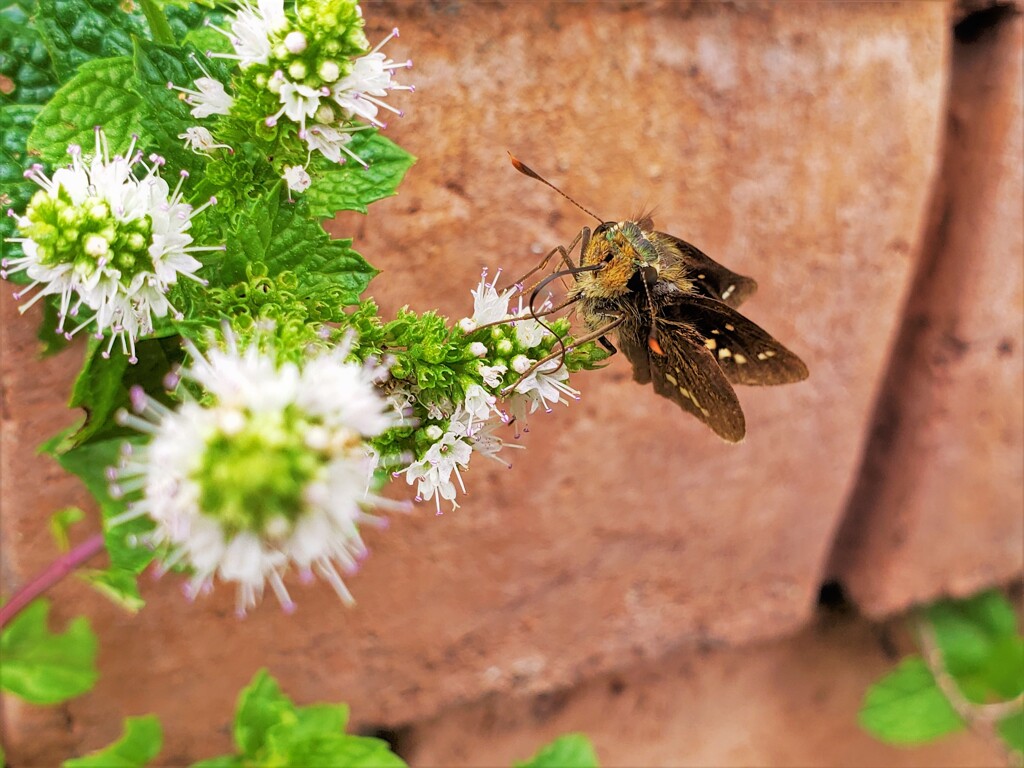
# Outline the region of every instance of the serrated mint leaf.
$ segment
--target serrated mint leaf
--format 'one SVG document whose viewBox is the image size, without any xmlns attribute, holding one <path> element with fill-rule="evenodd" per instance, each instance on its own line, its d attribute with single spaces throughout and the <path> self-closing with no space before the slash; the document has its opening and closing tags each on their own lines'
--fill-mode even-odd
<svg viewBox="0 0 1024 768">
<path fill-rule="evenodd" d="M 0 10 L 0 105 L 15 104 L 43 105 L 51 97 L 57 86 L 57 82 L 52 70 L 49 54 L 41 37 L 29 18 L 28 11 L 14 4 Z"/>
<path fill-rule="evenodd" d="M 163 738 L 162 729 L 157 717 L 153 715 L 126 718 L 124 724 L 124 734 L 120 740 L 87 756 L 68 760 L 62 764 L 62 768 L 142 768 L 155 758 L 161 750 Z"/>
<path fill-rule="evenodd" d="M 135 572 L 117 568 L 110 568 L 103 570 L 89 570 L 79 571 L 78 576 L 87 583 L 113 602 L 131 613 L 136 613 L 144 606 L 145 602 L 141 597 L 138 587 L 137 576 Z"/>
<path fill-rule="evenodd" d="M 281 202 L 276 187 L 268 197 L 250 203 L 240 216 L 227 238 L 227 248 L 223 260 L 202 273 L 214 287 L 226 287 L 247 280 L 246 269 L 255 264 L 265 265 L 268 276 L 273 277 L 286 271 L 294 273 L 298 280 L 297 300 L 309 303 L 329 294 L 336 309 L 335 315 L 322 320 L 339 320 L 342 306 L 355 304 L 377 271 L 352 249 L 350 240 L 332 240 L 301 204 Z"/>
<path fill-rule="evenodd" d="M 61 82 L 68 81 L 82 65 L 93 60 L 130 55 L 132 47 L 132 36 L 147 36 L 147 28 L 140 11 L 125 13 L 120 0 L 39 0 L 35 17 L 35 23 L 53 61 L 53 68 Z"/>
<path fill-rule="evenodd" d="M 349 210 L 366 213 L 368 204 L 392 195 L 408 170 L 415 162 L 416 158 L 388 139 L 374 131 L 360 131 L 353 134 L 353 138 L 348 147 L 370 165 L 364 168 L 352 160 L 343 165 L 319 164 L 320 170 L 311 187 L 303 196 L 311 214 L 321 218 L 333 217 L 338 211 Z"/>
<path fill-rule="evenodd" d="M 79 477 L 99 504 L 104 521 L 125 512 L 125 500 L 111 498 L 105 469 L 118 464 L 121 447 L 125 441 L 114 439 L 82 445 L 66 452 L 53 454 L 64 469 Z M 138 574 L 154 559 L 155 553 L 150 549 L 137 543 L 140 537 L 152 528 L 152 522 L 144 516 L 123 523 L 112 528 L 104 526 L 105 547 L 110 561 L 110 570 Z"/>
<path fill-rule="evenodd" d="M 38 188 L 36 184 L 24 178 L 24 172 L 37 160 L 28 154 L 27 142 L 30 131 L 42 108 L 38 106 L 8 105 L 0 108 L 0 215 L 0 258 L 15 258 L 22 255 L 19 244 L 6 242 L 6 238 L 14 236 L 16 230 L 14 219 L 6 215 L 7 208 L 23 213 L 31 197 Z M 23 273 L 16 273 L 17 282 L 29 280 Z"/>
<path fill-rule="evenodd" d="M 68 551 L 70 545 L 68 533 L 71 526 L 84 518 L 84 513 L 79 507 L 67 507 L 54 513 L 51 517 L 49 523 L 49 528 L 52 536 L 58 548 L 63 552 Z"/>
<path fill-rule="evenodd" d="M 235 742 L 245 756 L 254 756 L 264 746 L 269 729 L 286 720 L 295 721 L 295 707 L 291 700 L 282 693 L 277 683 L 266 669 L 258 671 L 248 686 L 240 693 L 234 725 Z"/>
<path fill-rule="evenodd" d="M 902 661 L 896 669 L 871 686 L 867 691 L 858 716 L 861 726 L 877 738 L 890 744 L 909 745 L 925 743 L 939 737 L 962 729 L 965 725 L 937 685 L 931 672 L 921 657 L 913 656 Z"/>
<path fill-rule="evenodd" d="M 0 632 L 0 657 L 3 661 L 0 671 L 0 688 L 31 703 L 43 705 L 55 704 L 86 692 L 94 686 L 98 676 L 95 664 L 97 640 L 84 616 L 74 619 L 64 633 L 52 634 L 46 625 L 50 604 L 48 600 L 38 599 L 30 604 Z"/>
<path fill-rule="evenodd" d="M 189 56 L 191 50 L 161 46 L 144 40 L 136 40 L 133 59 L 135 67 L 135 88 L 142 101 L 139 111 L 142 128 L 155 146 L 160 148 L 160 153 L 175 171 L 187 170 L 195 176 L 205 164 L 205 158 L 188 149 L 179 137 L 188 128 L 198 125 L 200 121 L 191 116 L 188 104 L 180 98 L 179 92 L 169 89 L 166 84 L 173 83 L 180 87 L 192 87 L 195 78 L 202 77 L 203 73 Z"/>
<path fill-rule="evenodd" d="M 558 738 L 554 741 L 540 749 L 529 761 L 516 763 L 516 768 L 596 768 L 598 764 L 594 749 L 588 737 L 582 734 L 568 734 Z"/>
<path fill-rule="evenodd" d="M 87 154 L 95 145 L 95 126 L 102 126 L 113 155 L 127 151 L 132 135 L 140 132 L 139 97 L 133 90 L 134 69 L 131 60 L 125 56 L 88 62 L 82 66 L 79 72 L 60 88 L 36 119 L 28 141 L 29 150 L 39 155 L 43 161 L 55 166 L 66 163 L 69 144 L 78 144 Z"/>
</svg>

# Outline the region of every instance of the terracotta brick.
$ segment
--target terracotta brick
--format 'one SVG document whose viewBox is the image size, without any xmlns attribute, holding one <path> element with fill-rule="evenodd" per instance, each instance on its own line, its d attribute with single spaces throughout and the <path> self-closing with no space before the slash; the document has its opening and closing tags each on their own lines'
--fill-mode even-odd
<svg viewBox="0 0 1024 768">
<path fill-rule="evenodd" d="M 414 56 L 417 91 L 388 132 L 420 158 L 398 196 L 374 206 L 368 218 L 345 216 L 334 226 L 383 270 L 373 290 L 389 313 L 402 302 L 463 316 L 482 265 L 523 271 L 537 258 L 535 252 L 569 240 L 588 220 L 549 190 L 513 172 L 504 155 L 508 148 L 605 217 L 623 217 L 656 203 L 656 222 L 761 283 L 747 313 L 806 359 L 812 376 L 804 385 L 740 392 L 749 419 L 746 443 L 729 447 L 653 393 L 632 383 L 624 359 L 578 379 L 583 402 L 537 417 L 511 472 L 478 460 L 466 479 L 470 492 L 461 510 L 437 518 L 428 506 L 368 539 L 374 554 L 352 584 L 359 605 L 346 611 L 326 589 L 295 589 L 300 610 L 289 618 L 268 604 L 241 623 L 232 617 L 232 594 L 225 588 L 193 607 L 181 598 L 173 578 L 145 586 L 146 610 L 128 617 L 72 582 L 57 591 L 59 617 L 86 612 L 100 629 L 102 677 L 96 691 L 67 705 L 68 727 L 59 737 L 21 712 L 7 713 L 20 765 L 46 764 L 113 739 L 123 715 L 155 711 L 167 725 L 166 765 L 228 750 L 234 695 L 259 666 L 267 666 L 299 701 L 347 699 L 360 723 L 405 723 L 490 692 L 542 692 L 691 643 L 735 643 L 791 632 L 806 621 L 860 457 L 865 429 L 904 299 L 937 155 L 945 89 L 949 7 L 939 3 L 743 3 L 742 5 L 476 4 L 370 6 L 368 14 L 379 36 L 396 21 L 404 34 L 388 48 L 395 59 Z M 4 513 L 5 589 L 11 590 L 54 555 L 42 529 L 47 514 L 66 503 L 87 503 L 77 485 L 30 454 L 67 415 L 62 409 L 75 360 L 33 364 L 23 352 L 32 330 L 3 299 L 5 392 Z"/>
<path fill-rule="evenodd" d="M 955 46 L 950 111 L 941 182 L 936 191 L 930 223 L 901 335 L 894 350 L 887 384 L 881 397 L 865 464 L 836 553 L 835 570 L 859 605 L 869 614 L 880 615 L 943 595 L 965 595 L 991 584 L 1019 577 L 1024 569 L 1024 337 L 1021 320 L 1024 305 L 1024 168 L 1022 106 L 1022 37 L 1024 18 L 1009 12 L 989 30 Z"/>
<path fill-rule="evenodd" d="M 532 755 L 540 746 L 567 732 L 587 733 L 604 768 L 639 766 L 719 766 L 848 766 L 890 768 L 996 766 L 1005 761 L 998 747 L 972 734 L 961 733 L 918 748 L 896 748 L 876 741 L 857 725 L 857 713 L 866 689 L 894 667 L 898 656 L 913 651 L 902 632 L 840 615 L 824 615 L 802 632 L 789 638 L 744 649 L 703 650 L 690 649 L 673 652 L 658 660 L 597 677 L 571 690 L 509 700 L 499 697 L 448 712 L 400 733 L 396 745 L 415 766 L 509 766 Z"/>
</svg>

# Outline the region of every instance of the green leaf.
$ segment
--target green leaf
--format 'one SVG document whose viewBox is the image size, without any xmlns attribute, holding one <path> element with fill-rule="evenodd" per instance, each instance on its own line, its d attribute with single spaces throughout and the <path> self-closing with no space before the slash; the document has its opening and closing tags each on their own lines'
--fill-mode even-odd
<svg viewBox="0 0 1024 768">
<path fill-rule="evenodd" d="M 57 86 L 48 52 L 39 33 L 30 20 L 26 10 L 14 4 L 0 10 L 0 79 L 4 85 L 0 90 L 0 105 L 15 104 L 42 105 L 50 99 Z"/>
<path fill-rule="evenodd" d="M 267 764 L 294 766 L 344 766 L 348 768 L 404 768 L 406 763 L 392 752 L 388 743 L 380 739 L 336 733 L 302 733 L 280 724 L 269 731 L 265 759 Z"/>
<path fill-rule="evenodd" d="M 0 672 L 0 689 L 14 694 L 33 704 L 55 704 L 84 693 L 94 686 L 98 676 L 95 664 L 97 640 L 84 616 L 74 619 L 63 634 L 50 633 L 47 624 L 50 602 L 44 599 L 37 599 L 16 616 L 0 634 L 0 656 L 4 660 Z"/>
<path fill-rule="evenodd" d="M 932 627 L 947 670 L 955 678 L 966 698 L 976 702 L 982 702 L 1012 698 L 1024 691 L 1024 640 L 1018 635 L 1016 618 L 1012 606 L 999 592 L 990 591 L 966 600 L 938 602 L 927 609 L 926 616 Z"/>
<path fill-rule="evenodd" d="M 51 517 L 49 523 L 50 531 L 59 549 L 63 552 L 68 551 L 70 545 L 68 531 L 72 525 L 82 520 L 84 516 L 84 512 L 79 507 L 67 507 L 54 513 Z"/>
<path fill-rule="evenodd" d="M 265 669 L 260 669 L 246 688 L 240 693 L 234 725 L 235 742 L 245 756 L 253 756 L 263 747 L 270 729 L 285 720 L 295 723 L 295 707 L 291 700 L 282 693 L 277 683 Z"/>
<path fill-rule="evenodd" d="M 246 266 L 255 263 L 265 264 L 271 278 L 287 270 L 294 272 L 304 293 L 299 300 L 307 301 L 327 291 L 333 294 L 340 318 L 341 306 L 355 304 L 376 272 L 351 246 L 351 240 L 331 240 L 316 221 L 309 217 L 309 211 L 300 203 L 281 203 L 278 186 L 266 198 L 251 202 L 228 235 L 225 257 L 221 262 L 203 273 L 213 286 L 226 286 L 246 281 Z"/>
<path fill-rule="evenodd" d="M 84 423 L 51 448 L 53 453 L 61 453 L 88 442 L 124 436 L 137 436 L 137 432 L 117 425 L 114 420 L 117 410 L 130 407 L 130 392 L 133 386 L 139 385 L 149 395 L 166 401 L 163 382 L 170 369 L 184 358 L 184 354 L 177 335 L 161 338 L 150 338 L 139 342 L 136 347 L 137 364 L 130 364 L 126 356 L 119 352 L 112 353 L 109 358 L 104 358 L 103 353 L 110 341 L 90 339 L 82 369 L 75 382 L 69 406 L 82 408 L 86 413 Z"/>
<path fill-rule="evenodd" d="M 365 169 L 352 160 L 342 165 L 323 165 L 324 170 L 317 176 L 311 188 L 303 195 L 312 215 L 323 218 L 333 217 L 338 211 L 349 210 L 366 213 L 368 204 L 395 194 L 396 189 L 407 171 L 415 163 L 416 158 L 388 139 L 374 131 L 361 131 L 354 134 L 348 147 L 370 165 Z"/>
<path fill-rule="evenodd" d="M 24 178 L 24 172 L 37 160 L 27 153 L 27 140 L 33 124 L 42 108 L 38 106 L 8 105 L 0 108 L 0 201 L 3 214 L 0 220 L 0 258 L 15 258 L 22 255 L 19 244 L 6 242 L 6 238 L 13 236 L 15 231 L 15 220 L 5 214 L 7 208 L 23 213 L 31 197 L 39 187 L 35 183 Z M 25 282 L 23 273 L 17 273 L 14 277 L 19 282 Z"/>
<path fill-rule="evenodd" d="M 55 72 L 62 82 L 71 78 L 80 67 L 93 60 L 128 55 L 132 51 L 131 36 L 147 36 L 147 28 L 140 12 L 125 13 L 119 0 L 39 0 L 34 21 L 49 51 Z"/>
<path fill-rule="evenodd" d="M 594 749 L 588 737 L 582 734 L 568 734 L 562 736 L 539 750 L 529 761 L 516 763 L 516 768 L 597 768 L 598 762 Z"/>
<path fill-rule="evenodd" d="M 131 613 L 136 613 L 145 605 L 138 588 L 137 576 L 135 572 L 119 568 L 112 568 L 103 570 L 88 570 L 78 572 L 79 577 L 113 602 Z"/>
<path fill-rule="evenodd" d="M 118 463 L 121 447 L 125 440 L 108 440 L 83 445 L 65 453 L 56 454 L 56 458 L 63 468 L 79 477 L 99 504 L 105 522 L 125 511 L 125 501 L 111 497 L 106 476 L 106 469 Z M 154 559 L 155 553 L 150 549 L 137 543 L 141 536 L 152 528 L 152 522 L 145 516 L 119 524 L 115 527 L 104 526 L 104 538 L 111 571 L 138 574 Z M 121 588 L 128 596 L 129 604 L 139 595 L 122 584 Z M 119 583 L 115 576 L 105 585 L 110 588 Z M 139 597 L 137 605 L 142 605 Z"/>
<path fill-rule="evenodd" d="M 1010 749 L 1022 754 L 1024 754 L 1024 710 L 1006 718 L 999 722 L 997 727 L 1000 735 Z"/>
<path fill-rule="evenodd" d="M 125 719 L 124 734 L 121 739 L 107 747 L 83 757 L 64 761 L 63 768 L 142 768 L 155 758 L 161 750 L 163 740 L 162 729 L 157 717 L 153 715 L 138 717 L 129 717 Z"/>
<path fill-rule="evenodd" d="M 140 133 L 139 97 L 132 88 L 134 72 L 131 60 L 124 56 L 85 63 L 72 79 L 62 86 L 38 116 L 28 140 L 29 149 L 51 165 L 60 165 L 66 163 L 68 146 L 75 143 L 88 153 L 95 145 L 95 126 L 103 127 L 111 154 L 125 153 L 131 141 L 132 134 Z"/>
<path fill-rule="evenodd" d="M 859 721 L 862 727 L 881 740 L 890 744 L 907 745 L 921 744 L 964 728 L 964 723 L 938 687 L 930 670 L 921 657 L 913 656 L 902 661 L 896 669 L 871 686 L 866 693 L 859 715 Z"/>
<path fill-rule="evenodd" d="M 135 88 L 141 98 L 140 125 L 172 169 L 188 171 L 194 175 L 200 174 L 205 162 L 204 157 L 188 149 L 179 137 L 187 128 L 197 125 L 197 119 L 191 116 L 189 105 L 179 97 L 179 93 L 168 88 L 169 81 L 181 87 L 191 87 L 195 79 L 204 74 L 190 57 L 191 50 L 162 46 L 143 40 L 135 40 L 134 61 L 136 75 Z"/>
</svg>

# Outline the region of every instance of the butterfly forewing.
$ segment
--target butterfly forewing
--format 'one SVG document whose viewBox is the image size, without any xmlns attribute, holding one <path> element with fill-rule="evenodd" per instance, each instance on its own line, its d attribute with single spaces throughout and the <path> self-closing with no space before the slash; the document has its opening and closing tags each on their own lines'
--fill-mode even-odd
<svg viewBox="0 0 1024 768">
<path fill-rule="evenodd" d="M 702 338 L 702 344 L 714 358 L 730 382 L 737 384 L 750 385 L 775 385 L 796 382 L 807 378 L 808 370 L 802 361 L 765 331 L 730 307 L 717 300 L 691 294 L 664 308 L 665 315 L 690 327 Z"/>
<path fill-rule="evenodd" d="M 733 307 L 737 307 L 757 290 L 757 283 L 753 279 L 733 272 L 712 259 L 697 248 L 689 243 L 666 233 L 658 233 L 677 247 L 682 255 L 684 264 L 690 269 L 687 278 L 693 281 L 699 294 L 721 301 Z"/>
</svg>

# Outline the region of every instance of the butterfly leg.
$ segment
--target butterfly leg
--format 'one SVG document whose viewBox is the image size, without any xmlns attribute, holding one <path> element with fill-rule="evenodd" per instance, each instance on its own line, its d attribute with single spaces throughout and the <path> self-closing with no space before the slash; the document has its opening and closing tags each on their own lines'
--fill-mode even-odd
<svg viewBox="0 0 1024 768">
<path fill-rule="evenodd" d="M 511 285 L 516 286 L 525 286 L 527 279 L 538 272 L 543 271 L 547 266 L 554 255 L 559 254 L 566 267 L 571 270 L 577 268 L 571 255 L 582 239 L 583 244 L 581 254 L 585 249 L 590 237 L 590 228 L 584 227 L 567 247 L 559 245 L 546 254 L 538 264 Z"/>
</svg>

